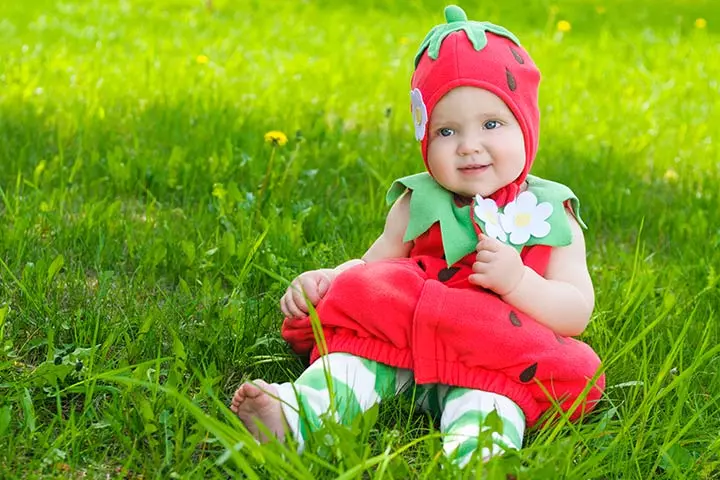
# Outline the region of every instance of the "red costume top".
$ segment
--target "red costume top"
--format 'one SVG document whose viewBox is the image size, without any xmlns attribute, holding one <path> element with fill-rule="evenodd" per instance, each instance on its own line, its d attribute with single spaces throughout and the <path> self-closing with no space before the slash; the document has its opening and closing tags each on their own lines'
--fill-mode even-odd
<svg viewBox="0 0 720 480">
<path fill-rule="evenodd" d="M 409 257 L 368 263 L 350 268 L 336 277 L 326 294 L 316 307 L 328 352 L 346 352 L 396 367 L 411 369 L 418 384 L 437 383 L 489 391 L 507 396 L 522 408 L 528 425 L 533 425 L 555 400 L 575 419 L 592 408 L 600 397 L 605 384 L 603 375 L 592 381 L 600 366 L 599 358 L 588 345 L 573 338 L 560 336 L 502 300 L 494 292 L 469 284 L 468 279 L 475 256 L 474 250 L 468 253 L 459 261 L 448 266 L 441 231 L 442 218 L 416 239 Z M 284 319 L 282 334 L 297 353 L 311 353 L 311 361 L 317 359 L 320 352 L 313 335 L 310 316 L 300 319 Z M 568 241 L 562 220 L 569 225 L 563 206 L 572 203 L 557 200 L 566 196 L 557 194 L 570 191 L 566 187 L 542 190 L 550 183 L 530 176 L 530 191 L 537 193 L 540 200 L 552 202 L 561 213 L 552 224 L 555 235 L 545 237 L 547 241 L 560 245 Z M 536 243 L 521 249 L 522 262 L 543 276 L 551 254 L 552 246 Z M 589 390 L 578 408 L 571 408 L 585 390 Z M 433 196 L 426 191 L 413 190 L 413 196 Z M 454 205 L 455 211 L 468 211 L 469 207 Z M 404 183 L 419 186 L 411 176 Z"/>
</svg>

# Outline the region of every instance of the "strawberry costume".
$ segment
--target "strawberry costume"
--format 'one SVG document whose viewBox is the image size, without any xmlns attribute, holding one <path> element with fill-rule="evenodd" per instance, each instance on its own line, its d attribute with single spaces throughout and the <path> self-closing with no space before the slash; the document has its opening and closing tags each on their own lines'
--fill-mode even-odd
<svg viewBox="0 0 720 480">
<path fill-rule="evenodd" d="M 357 265 L 339 274 L 316 307 L 329 353 L 344 353 L 412 372 L 416 385 L 439 384 L 495 393 L 508 398 L 520 408 L 528 426 L 533 426 L 555 401 L 575 419 L 593 408 L 604 388 L 604 375 L 596 378 L 601 361 L 589 346 L 575 339 L 560 336 L 502 300 L 495 292 L 469 284 L 478 231 L 507 242 L 519 251 L 524 264 L 543 276 L 553 248 L 569 245 L 572 240 L 568 210 L 582 226 L 578 200 L 569 188 L 528 174 L 538 148 L 539 116 L 536 97 L 541 74 L 513 34 L 496 24 L 470 21 L 458 6 L 445 9 L 447 23 L 431 29 L 417 53 L 411 87 L 412 112 L 417 136 L 427 168 L 428 120 L 436 103 L 449 91 L 460 86 L 474 86 L 488 90 L 502 99 L 514 114 L 522 130 L 526 151 L 525 168 L 517 179 L 484 199 L 478 197 L 473 201 L 459 197 L 436 183 L 431 171 L 395 180 L 386 197 L 391 204 L 407 190 L 412 191 L 409 223 L 403 240 L 415 242 L 408 258 L 400 258 Z M 282 335 L 297 353 L 310 353 L 311 362 L 319 357 L 309 318 L 284 319 Z"/>
</svg>

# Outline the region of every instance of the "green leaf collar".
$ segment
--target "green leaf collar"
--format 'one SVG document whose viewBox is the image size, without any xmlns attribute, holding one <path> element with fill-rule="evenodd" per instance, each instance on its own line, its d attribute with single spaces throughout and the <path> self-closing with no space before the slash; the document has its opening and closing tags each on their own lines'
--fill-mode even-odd
<svg viewBox="0 0 720 480">
<path fill-rule="evenodd" d="M 414 192 L 410 198 L 410 217 L 403 241 L 407 242 L 414 240 L 427 231 L 434 224 L 439 222 L 443 246 L 448 267 L 452 265 L 474 250 L 478 240 L 471 216 L 470 205 L 458 206 L 454 200 L 453 193 L 443 188 L 426 172 L 397 179 L 387 192 L 386 199 L 389 205 L 393 203 L 407 190 Z M 587 228 L 579 214 L 579 200 L 567 186 L 528 174 L 527 180 L 528 188 L 537 198 L 539 202 L 549 202 L 553 207 L 553 213 L 547 221 L 551 224 L 550 234 L 541 238 L 532 237 L 523 245 L 512 245 L 520 251 L 523 247 L 535 245 L 566 246 L 572 242 L 572 234 L 565 210 L 566 201 L 578 222 L 583 228 Z M 476 219 L 483 230 L 485 223 Z"/>
</svg>

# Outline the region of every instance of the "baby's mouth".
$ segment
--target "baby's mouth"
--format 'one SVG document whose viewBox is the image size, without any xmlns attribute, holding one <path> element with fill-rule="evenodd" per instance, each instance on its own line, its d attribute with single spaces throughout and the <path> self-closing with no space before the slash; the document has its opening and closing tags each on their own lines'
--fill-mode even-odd
<svg viewBox="0 0 720 480">
<path fill-rule="evenodd" d="M 469 172 L 478 171 L 482 171 L 491 165 L 483 165 L 477 164 L 475 165 L 469 165 L 462 167 L 459 168 L 459 170 Z"/>
</svg>

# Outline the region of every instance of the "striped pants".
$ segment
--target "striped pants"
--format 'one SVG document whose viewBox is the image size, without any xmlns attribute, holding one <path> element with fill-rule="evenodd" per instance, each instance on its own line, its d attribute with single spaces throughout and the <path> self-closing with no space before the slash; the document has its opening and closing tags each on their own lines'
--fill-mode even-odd
<svg viewBox="0 0 720 480">
<path fill-rule="evenodd" d="M 381 401 L 404 392 L 414 383 L 411 370 L 400 369 L 345 353 L 332 353 L 318 359 L 293 383 L 276 384 L 283 411 L 292 434 L 302 450 L 304 440 L 310 432 L 320 428 L 322 415 L 331 412 L 339 423 L 348 425 L 359 415 Z M 485 422 L 489 414 L 495 410 L 503 428 L 492 433 L 492 448 L 483 447 L 480 453 L 484 461 L 509 449 L 521 449 L 525 418 L 520 408 L 508 398 L 494 393 L 442 385 L 423 385 L 417 399 L 420 408 L 440 416 L 440 429 L 443 436 L 443 450 L 459 467 L 464 467 L 478 449 L 480 432 L 489 428 Z M 330 387 L 334 401 L 331 406 Z M 328 377 L 331 383 L 328 389 Z"/>
</svg>

